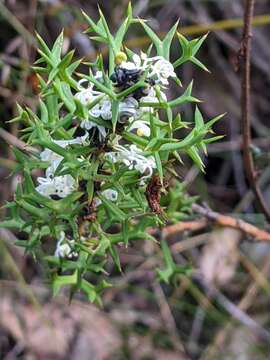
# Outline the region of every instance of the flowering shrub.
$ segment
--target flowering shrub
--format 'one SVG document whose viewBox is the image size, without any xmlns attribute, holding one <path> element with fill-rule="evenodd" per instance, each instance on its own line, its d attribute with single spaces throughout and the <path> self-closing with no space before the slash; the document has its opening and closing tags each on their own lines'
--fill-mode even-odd
<svg viewBox="0 0 270 360">
<path fill-rule="evenodd" d="M 102 13 L 96 23 L 85 14 L 92 40 L 104 43 L 108 48 L 108 69 L 100 54 L 94 63 L 88 64 L 89 74 L 76 73 L 81 61 L 73 61 L 73 50 L 62 57 L 63 32 L 57 39 L 51 50 L 38 34 L 39 56 L 34 68 L 40 81 L 39 109 L 36 114 L 29 108 L 19 108 L 19 116 L 13 121 L 20 121 L 24 126 L 22 138 L 41 151 L 24 153 L 14 148 L 18 164 L 16 171 L 23 173 L 23 181 L 17 187 L 14 201 L 8 204 L 11 216 L 1 225 L 18 229 L 24 232 L 26 240 L 19 240 L 18 244 L 47 264 L 55 293 L 64 285 L 70 285 L 73 293 L 77 289 L 87 294 L 90 301 L 100 302 L 100 293 L 109 285 L 106 279 L 106 265 L 109 255 L 121 271 L 118 249 L 120 244 L 128 245 L 129 241 L 143 239 L 154 240 L 147 232 L 147 228 L 161 226 L 168 219 L 176 223 L 188 213 L 193 199 L 183 194 L 184 185 L 178 181 L 174 169 L 174 162 L 181 161 L 181 154 L 186 153 L 203 171 L 203 165 L 199 152 L 206 149 L 206 145 L 219 137 L 207 137 L 214 123 L 219 120 L 220 116 L 205 123 L 199 109 L 195 107 L 193 127 L 184 138 L 179 139 L 179 129 L 188 128 L 188 124 L 182 120 L 179 111 L 179 105 L 199 102 L 192 94 L 192 82 L 184 91 L 179 87 L 180 95 L 174 99 L 168 99 L 167 90 L 172 81 L 181 86 L 175 70 L 189 60 L 203 69 L 207 68 L 195 57 L 206 36 L 190 41 L 177 32 L 177 36 L 182 50 L 179 58 L 172 63 L 170 57 L 170 47 L 177 28 L 177 23 L 161 41 L 144 20 L 133 19 L 131 6 L 128 7 L 127 17 L 113 37 Z M 130 25 L 139 23 L 150 38 L 154 49 L 150 46 L 147 52 L 134 53 L 122 44 Z M 167 268 L 159 271 L 160 278 L 167 281 L 181 269 L 174 264 L 165 242 L 162 247 Z M 38 171 L 42 176 L 33 178 L 33 170 Z M 167 174 L 170 174 L 169 187 Z"/>
</svg>

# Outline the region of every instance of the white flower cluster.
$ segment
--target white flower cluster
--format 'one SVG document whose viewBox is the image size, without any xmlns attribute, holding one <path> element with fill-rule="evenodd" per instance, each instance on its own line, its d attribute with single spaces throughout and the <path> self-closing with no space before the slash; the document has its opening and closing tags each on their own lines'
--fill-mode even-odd
<svg viewBox="0 0 270 360">
<path fill-rule="evenodd" d="M 67 239 L 64 231 L 61 231 L 60 236 L 60 237 L 57 243 L 56 248 L 54 255 L 55 256 L 59 258 L 71 258 L 79 255 L 78 254 L 74 249 L 75 242 L 76 241 Z"/>
<path fill-rule="evenodd" d="M 106 189 L 102 191 L 101 194 L 103 196 L 108 200 L 113 201 L 111 202 L 116 202 L 118 199 L 118 192 L 116 190 L 112 189 Z M 102 200 L 98 198 L 95 198 L 95 205 L 98 206 L 102 204 Z"/>
<path fill-rule="evenodd" d="M 112 120 L 112 105 L 110 100 L 108 96 L 104 96 L 101 101 L 88 111 L 92 117 L 97 118 L 101 117 L 104 120 Z M 127 97 L 124 101 L 120 102 L 119 107 L 119 120 L 121 123 L 121 120 L 124 116 L 128 118 L 135 117 L 139 107 L 137 100 L 132 97 Z M 93 128 L 97 128 L 99 133 L 99 140 L 101 141 L 105 138 L 107 133 L 105 127 L 97 124 L 93 121 L 89 120 L 83 120 L 80 125 L 82 129 L 89 130 Z M 92 99 L 90 102 L 95 100 L 95 93 L 99 93 L 99 97 L 102 93 L 93 90 L 93 86 L 92 85 L 88 86 L 90 87 L 79 92 L 75 96 L 83 103 L 81 104 L 85 104 L 86 99 Z M 82 80 L 85 81 L 85 79 Z"/>
<path fill-rule="evenodd" d="M 107 190 L 103 190 L 101 193 L 105 198 L 111 201 L 116 202 L 118 198 L 118 192 L 116 190 L 112 189 L 105 189 Z"/>
<path fill-rule="evenodd" d="M 49 149 L 45 149 L 45 150 L 41 152 L 40 157 L 42 161 L 50 162 L 50 164 L 45 173 L 46 177 L 38 177 L 37 180 L 39 184 L 36 189 L 39 193 L 47 197 L 54 195 L 56 195 L 63 198 L 72 193 L 76 188 L 76 182 L 72 176 L 68 174 L 67 175 L 55 176 L 55 172 L 57 168 L 63 159 L 63 157 L 55 153 Z M 86 145 L 87 141 L 88 134 L 87 133 L 83 136 L 70 140 L 55 140 L 54 142 L 61 147 L 65 148 L 69 145 L 75 144 Z"/>
<path fill-rule="evenodd" d="M 119 103 L 119 122 L 124 121 L 121 119 L 128 119 L 131 124 L 129 130 L 131 131 L 135 129 L 138 135 L 149 137 L 150 133 L 149 121 L 141 120 L 145 113 L 153 111 L 152 107 L 144 106 L 141 107 L 140 104 L 147 103 L 159 103 L 160 101 L 157 96 L 155 89 L 151 87 L 148 95 L 141 97 L 139 101 L 138 101 L 131 95 Z M 141 56 L 134 54 L 132 61 L 122 61 L 121 68 L 128 70 L 135 70 L 148 71 L 147 76 L 148 80 L 152 79 L 155 83 L 161 87 L 164 87 L 169 84 L 168 79 L 170 77 L 176 77 L 173 66 L 170 62 L 161 56 L 157 56 L 149 58 L 142 51 Z M 83 105 L 88 105 L 99 97 L 103 95 L 102 99 L 94 107 L 89 110 L 89 115 L 94 118 L 100 118 L 104 120 L 112 120 L 112 104 L 108 96 L 100 91 L 94 90 L 94 86 L 93 83 L 89 83 L 87 79 L 81 79 L 78 83 L 79 92 L 74 95 Z M 97 128 L 99 135 L 99 140 L 101 141 L 105 138 L 107 133 L 105 127 L 98 124 L 90 120 L 83 120 L 81 123 L 81 127 L 87 130 L 94 128 Z M 160 90 L 160 97 L 165 103 L 167 100 L 165 93 Z M 95 80 L 102 80 L 102 74 L 99 70 L 95 76 Z M 84 83 L 88 83 L 88 88 L 83 88 Z"/>
<path fill-rule="evenodd" d="M 156 84 L 160 84 L 163 86 L 169 85 L 168 78 L 171 77 L 176 77 L 176 73 L 175 73 L 173 65 L 167 60 L 161 56 L 157 56 L 148 58 L 145 53 L 141 52 L 140 57 L 138 54 L 134 54 L 132 60 L 134 61 L 124 61 L 121 63 L 121 67 L 130 70 L 140 70 L 144 71 L 147 70 L 148 72 L 147 78 L 154 80 Z"/>
<path fill-rule="evenodd" d="M 142 152 L 137 146 L 133 144 L 134 145 L 130 145 L 129 149 L 123 146 L 119 145 L 114 146 L 116 151 L 106 153 L 105 155 L 110 162 L 114 163 L 121 162 L 128 167 L 129 170 L 135 170 L 139 171 L 143 175 L 144 175 L 141 179 L 141 185 L 143 185 L 146 179 L 152 176 L 153 170 L 156 166 L 155 160 L 153 156 L 145 157 Z"/>
<path fill-rule="evenodd" d="M 167 102 L 166 94 L 160 90 L 168 85 L 168 78 L 177 76 L 171 63 L 161 56 L 149 57 L 143 51 L 140 55 L 134 54 L 132 61 L 122 61 L 120 65 L 121 69 L 145 71 L 147 74 L 147 80 L 153 80 L 154 85 L 158 85 L 158 93 L 155 86 L 149 86 L 148 95 L 142 96 L 138 100 L 131 94 L 122 100 L 119 105 L 119 122 L 123 122 L 127 125 L 126 130 L 131 131 L 136 130 L 138 136 L 150 137 L 151 133 L 149 121 L 149 117 L 145 115 L 153 111 L 153 104 L 157 104 L 161 101 Z M 100 91 L 96 90 L 93 83 L 89 83 L 88 79 L 81 79 L 78 83 L 78 92 L 74 95 L 84 106 L 88 106 L 100 97 L 100 101 L 94 106 L 89 109 L 90 120 L 86 119 L 81 122 L 80 127 L 87 131 L 85 135 L 71 140 L 59 140 L 53 141 L 58 145 L 64 148 L 74 144 L 87 145 L 87 140 L 89 136 L 89 130 L 96 128 L 98 132 L 98 136 L 100 143 L 104 140 L 108 132 L 105 127 L 96 123 L 93 119 L 101 119 L 107 121 L 112 120 L 112 103 L 109 96 Z M 35 189 L 43 195 L 49 197 L 55 195 L 63 198 L 75 191 L 77 187 L 76 180 L 69 174 L 65 175 L 55 176 L 56 170 L 63 159 L 63 157 L 46 148 L 40 155 L 41 160 L 51 163 L 46 170 L 45 177 L 37 177 L 38 185 Z M 146 158 L 140 149 L 134 145 L 119 146 L 118 141 L 114 146 L 114 151 L 105 154 L 106 158 L 113 163 L 122 163 L 127 166 L 129 170 L 133 169 L 139 171 L 142 176 L 140 184 L 145 184 L 145 180 L 153 175 L 153 171 L 156 167 L 155 159 L 151 156 Z M 117 201 L 118 195 L 117 191 L 113 189 L 107 189 L 100 193 L 108 199 L 112 201 Z M 98 81 L 103 82 L 103 75 L 101 71 L 97 71 L 94 78 Z M 101 199 L 97 199 L 97 206 L 101 203 Z M 83 84 L 87 84 L 86 89 Z"/>
</svg>

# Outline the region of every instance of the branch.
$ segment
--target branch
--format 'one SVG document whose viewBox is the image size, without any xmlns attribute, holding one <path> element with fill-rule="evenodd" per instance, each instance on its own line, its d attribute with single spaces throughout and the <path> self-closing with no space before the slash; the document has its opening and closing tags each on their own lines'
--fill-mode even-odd
<svg viewBox="0 0 270 360">
<path fill-rule="evenodd" d="M 233 217 L 221 214 L 210 209 L 193 203 L 192 208 L 193 212 L 197 213 L 204 217 L 200 219 L 189 221 L 185 221 L 170 225 L 166 226 L 162 231 L 162 237 L 172 236 L 179 233 L 187 231 L 196 231 L 201 230 L 205 228 L 209 225 L 209 221 L 214 221 L 217 225 L 225 227 L 230 227 L 241 231 L 257 240 L 262 241 L 270 241 L 270 233 L 263 230 L 253 225 L 248 223 L 243 220 L 234 218 Z M 147 231 L 152 235 L 157 235 L 161 231 L 153 228 Z"/>
<path fill-rule="evenodd" d="M 251 145 L 250 113 L 250 59 L 251 41 L 252 33 L 251 35 L 253 13 L 255 0 L 245 0 L 244 26 L 241 47 L 239 51 L 239 64 L 241 68 L 241 102 L 242 120 L 243 154 L 244 165 L 249 183 L 264 213 L 270 222 L 270 210 L 265 201 L 262 193 L 257 183 L 255 166 L 252 155 L 250 151 Z"/>
<path fill-rule="evenodd" d="M 200 230 L 204 228 L 208 225 L 208 221 L 205 219 L 198 219 L 200 220 L 187 221 L 181 222 L 174 224 L 166 226 L 162 231 L 162 236 L 166 237 L 174 235 L 181 232 L 190 231 L 196 231 Z"/>
<path fill-rule="evenodd" d="M 207 360 L 217 358 L 220 353 L 221 349 L 224 349 L 224 344 L 228 336 L 234 328 L 235 324 L 231 319 L 215 336 L 212 343 L 204 351 L 199 360 Z M 240 301 L 238 302 L 237 307 L 242 311 L 247 312 L 249 308 L 253 305 L 260 288 L 259 284 L 256 282 L 251 282 L 249 286 Z M 260 271 L 262 275 L 268 278 L 270 273 L 270 258 L 267 256 L 262 267 L 259 271 Z"/>
<path fill-rule="evenodd" d="M 227 297 L 223 295 L 221 291 L 212 284 L 208 284 L 204 279 L 199 277 L 198 279 L 203 286 L 217 301 L 233 318 L 237 320 L 242 324 L 248 327 L 255 335 L 260 337 L 263 340 L 269 343 L 270 341 L 270 331 L 264 328 L 256 321 L 252 318 L 238 306 L 231 302 Z"/>
<path fill-rule="evenodd" d="M 34 152 L 36 153 L 40 151 L 39 150 L 33 147 L 26 144 L 26 143 L 19 139 L 15 136 L 4 129 L 2 128 L 0 128 L 0 138 L 1 138 L 9 144 L 16 147 L 21 150 L 23 151 Z"/>
<path fill-rule="evenodd" d="M 230 227 L 241 231 L 251 236 L 257 240 L 266 241 L 270 241 L 270 233 L 260 229 L 255 226 L 248 223 L 240 219 L 236 219 L 232 217 L 220 214 L 209 209 L 196 204 L 192 204 L 192 210 L 197 213 L 216 223 L 218 225 L 225 227 Z"/>
</svg>

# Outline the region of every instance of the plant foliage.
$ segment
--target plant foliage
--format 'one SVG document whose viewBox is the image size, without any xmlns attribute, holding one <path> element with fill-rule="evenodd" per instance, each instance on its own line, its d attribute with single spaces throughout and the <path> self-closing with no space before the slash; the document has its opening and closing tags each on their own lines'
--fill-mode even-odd
<svg viewBox="0 0 270 360">
<path fill-rule="evenodd" d="M 176 223 L 189 213 L 193 198 L 188 198 L 184 192 L 184 186 L 175 175 L 174 167 L 176 162 L 181 161 L 182 154 L 187 154 L 203 172 L 204 166 L 200 154 L 201 150 L 205 151 L 208 143 L 217 140 L 218 137 L 209 137 L 212 127 L 221 116 L 205 122 L 199 109 L 195 104 L 199 102 L 192 94 L 192 82 L 184 91 L 174 69 L 190 61 L 206 71 L 205 66 L 197 59 L 197 54 L 206 36 L 190 41 L 180 34 L 176 34 L 182 49 L 178 59 L 171 62 L 171 45 L 177 29 L 176 23 L 162 41 L 144 21 L 133 18 L 131 5 L 129 5 L 126 18 L 114 35 L 111 31 L 101 11 L 97 22 L 84 14 L 89 26 L 87 31 L 93 41 L 105 44 L 108 48 L 108 68 L 100 54 L 90 66 L 87 74 L 77 73 L 82 61 L 73 59 L 74 50 L 62 55 L 63 32 L 58 36 L 51 50 L 37 33 L 39 57 L 34 67 L 40 82 L 39 107 L 36 113 L 29 108 L 18 105 L 18 116 L 13 120 L 23 124 L 22 139 L 40 151 L 30 153 L 14 149 L 18 165 L 15 171 L 23 174 L 23 180 L 17 187 L 13 202 L 6 205 L 11 216 L 0 226 L 16 229 L 26 234 L 26 240 L 19 240 L 16 244 L 47 264 L 54 295 L 64 286 L 69 285 L 72 295 L 77 289 L 85 293 L 90 301 L 100 303 L 102 291 L 109 286 L 106 263 L 111 258 L 120 272 L 119 245 L 140 240 L 155 240 L 146 232 L 148 228 L 163 225 L 167 219 Z M 140 23 L 154 45 L 146 53 L 136 54 L 123 46 L 123 42 L 129 29 L 135 23 Z M 162 245 L 166 269 L 157 271 L 160 279 L 167 282 L 177 273 L 184 271 L 175 264 L 164 241 Z M 194 119 L 188 123 L 181 119 L 180 108 L 187 103 L 194 103 Z M 173 80 L 179 85 L 179 96 L 168 100 L 166 92 Z M 186 128 L 186 135 L 179 139 L 179 131 Z M 36 172 L 44 174 L 36 179 Z"/>
</svg>

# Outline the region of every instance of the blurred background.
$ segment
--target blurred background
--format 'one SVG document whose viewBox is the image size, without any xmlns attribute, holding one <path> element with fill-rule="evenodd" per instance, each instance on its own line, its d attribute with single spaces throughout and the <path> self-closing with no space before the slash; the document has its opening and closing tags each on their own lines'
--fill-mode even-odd
<svg viewBox="0 0 270 360">
<path fill-rule="evenodd" d="M 180 233 L 167 238 L 177 264 L 190 262 L 216 290 L 214 295 L 206 285 L 192 278 L 180 276 L 175 286 L 164 286 L 155 281 L 155 268 L 162 265 L 159 245 L 143 241 L 131 245 L 128 250 L 123 249 L 121 256 L 124 272 L 120 275 L 111 265 L 112 282 L 115 286 L 104 293 L 104 307 L 99 309 L 79 296 L 70 304 L 65 294 L 53 300 L 41 265 L 12 245 L 21 234 L 0 229 L 0 359 L 161 359 L 225 359 L 258 360 L 270 358 L 270 303 L 269 299 L 270 249 L 268 244 L 252 240 L 238 231 L 223 227 L 209 226 L 200 231 Z M 189 38 L 210 32 L 199 54 L 199 59 L 212 71 L 208 74 L 190 64 L 184 65 L 178 74 L 185 88 L 194 78 L 194 96 L 204 101 L 199 105 L 206 120 L 222 113 L 227 113 L 215 128 L 215 133 L 225 135 L 224 139 L 209 146 L 204 175 L 186 159 L 180 171 L 182 179 L 188 183 L 188 194 L 197 195 L 214 210 L 239 217 L 259 226 L 267 226 L 246 181 L 242 159 L 242 146 L 240 130 L 240 77 L 236 67 L 241 38 L 244 1 L 238 0 L 133 0 L 134 15 L 150 20 L 150 24 L 161 36 L 180 18 L 179 31 Z M 38 100 L 38 82 L 30 67 L 36 59 L 35 31 L 39 32 L 50 46 L 63 27 L 65 36 L 64 50 L 75 48 L 77 57 L 93 60 L 98 52 L 104 52 L 83 33 L 87 26 L 81 14 L 81 8 L 94 19 L 98 18 L 97 1 L 59 0 L 0 0 L 0 206 L 12 198 L 18 177 L 8 176 L 16 165 L 11 146 L 23 146 L 18 139 L 21 124 L 6 122 L 16 115 L 16 103 L 24 104 L 35 110 Z M 270 106 L 270 0 L 256 0 L 253 32 L 251 68 L 252 72 L 252 149 L 265 199 L 270 204 L 269 128 Z M 112 29 L 117 28 L 126 11 L 128 0 L 98 1 Z M 135 50 L 145 49 L 148 43 L 142 30 L 135 26 L 126 40 L 127 46 Z M 184 121 L 192 121 L 192 107 L 186 106 L 182 112 Z M 180 48 L 175 40 L 171 58 L 177 57 Z M 170 87 L 170 97 L 175 96 L 178 89 Z M 6 209 L 0 208 L 0 217 L 5 218 Z"/>
</svg>

